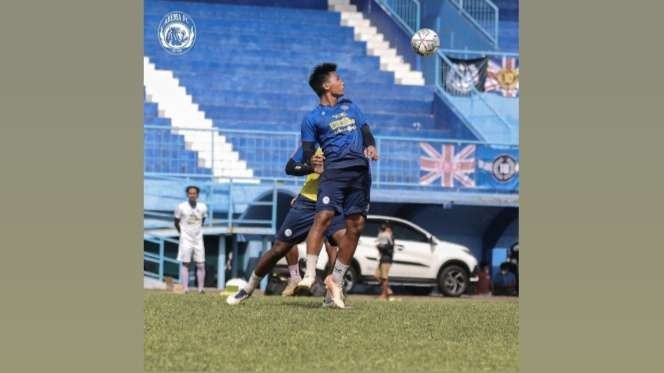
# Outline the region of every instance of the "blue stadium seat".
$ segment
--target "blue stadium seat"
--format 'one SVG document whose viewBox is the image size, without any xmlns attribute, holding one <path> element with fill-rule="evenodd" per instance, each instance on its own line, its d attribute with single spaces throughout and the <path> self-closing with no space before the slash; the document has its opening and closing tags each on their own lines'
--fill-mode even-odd
<svg viewBox="0 0 664 373">
<path fill-rule="evenodd" d="M 210 175 L 212 170 L 198 167 L 198 157 L 196 153 L 186 149 L 183 136 L 174 134 L 170 130 L 171 125 L 170 120 L 158 116 L 157 104 L 144 102 L 144 125 L 150 126 L 144 129 L 144 171 L 149 172 L 190 174 L 203 175 Z M 151 128 L 154 126 L 161 126 L 166 127 L 163 129 Z"/>
</svg>

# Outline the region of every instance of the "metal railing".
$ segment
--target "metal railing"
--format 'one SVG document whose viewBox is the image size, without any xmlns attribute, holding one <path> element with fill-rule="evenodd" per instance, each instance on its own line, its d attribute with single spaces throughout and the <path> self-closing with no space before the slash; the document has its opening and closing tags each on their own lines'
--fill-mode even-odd
<svg viewBox="0 0 664 373">
<path fill-rule="evenodd" d="M 205 221 L 205 226 L 225 227 L 230 230 L 236 227 L 252 227 L 265 228 L 272 232 L 276 232 L 277 194 L 277 189 L 286 183 L 276 178 L 268 177 L 261 179 L 259 183 L 243 184 L 241 178 L 235 178 L 231 181 L 221 182 L 210 175 L 174 173 L 144 172 L 144 198 L 154 197 L 155 199 L 173 201 L 173 206 L 169 206 L 169 210 L 173 208 L 176 203 L 183 200 L 185 186 L 194 184 L 201 188 L 201 201 L 208 205 L 208 217 Z M 171 212 L 165 213 L 166 209 L 159 206 L 144 208 L 144 217 L 165 222 L 165 226 L 171 227 L 173 216 Z M 263 219 L 250 218 L 239 215 L 253 207 L 268 209 L 269 218 Z M 262 200 L 257 200 L 257 194 L 263 195 Z M 247 193 L 249 189 L 254 189 L 253 193 Z M 269 197 L 265 192 L 269 191 Z"/>
<path fill-rule="evenodd" d="M 156 253 L 144 250 L 144 276 L 163 281 L 165 276 L 165 265 L 168 263 L 173 264 L 179 267 L 179 262 L 174 258 L 168 257 L 165 252 L 165 244 L 168 242 L 178 245 L 179 241 L 175 239 L 163 237 L 157 237 L 148 235 L 144 235 L 144 244 L 147 242 L 157 245 L 158 249 Z M 145 267 L 152 265 L 156 265 L 156 270 L 145 269 Z M 177 271 L 178 275 L 177 281 L 182 284 L 182 279 L 179 278 L 179 271 Z"/>
<path fill-rule="evenodd" d="M 228 138 L 233 144 L 244 144 L 232 150 L 238 151 L 240 160 L 247 160 L 247 166 L 253 170 L 254 178 L 259 180 L 259 184 L 238 185 L 241 178 L 233 179 L 236 181 L 221 184 L 213 175 L 182 174 L 167 171 L 145 172 L 146 178 L 166 178 L 189 177 L 193 180 L 208 181 L 215 189 L 201 191 L 202 195 L 209 193 L 210 198 L 226 188 L 231 195 L 233 190 L 253 188 L 274 188 L 286 186 L 296 187 L 302 184 L 304 178 L 298 178 L 285 175 L 284 166 L 300 142 L 299 134 L 294 132 L 237 130 L 214 129 L 209 131 L 211 136 L 217 131 Z M 419 190 L 443 190 L 466 192 L 499 192 L 517 193 L 517 190 L 483 187 L 468 188 L 461 186 L 444 187 L 439 184 L 423 184 L 420 179 L 423 172 L 420 158 L 424 155 L 421 144 L 425 143 L 439 148 L 446 144 L 453 144 L 459 149 L 463 146 L 472 144 L 481 147 L 518 150 L 518 146 L 513 144 L 500 144 L 454 139 L 414 137 L 375 136 L 381 160 L 372 164 L 372 172 L 373 188 Z M 230 224 L 234 222 L 232 214 L 220 218 L 215 217 L 213 221 L 217 224 Z M 144 131 L 172 131 L 172 128 L 146 125 Z M 274 138 L 279 138 L 283 140 L 270 147 L 264 147 L 259 145 Z M 146 170 L 152 168 L 149 163 L 162 161 L 158 159 L 146 159 L 144 163 Z M 226 200 L 221 203 L 231 203 Z M 234 207 L 230 206 L 228 212 Z"/>
<path fill-rule="evenodd" d="M 496 48 L 499 46 L 499 9 L 491 0 L 450 0 L 471 23 L 476 27 L 493 43 Z"/>
<path fill-rule="evenodd" d="M 389 15 L 396 19 L 398 24 L 407 31 L 411 35 L 416 31 L 420 29 L 421 6 L 418 0 L 375 0 L 386 12 Z"/>
</svg>

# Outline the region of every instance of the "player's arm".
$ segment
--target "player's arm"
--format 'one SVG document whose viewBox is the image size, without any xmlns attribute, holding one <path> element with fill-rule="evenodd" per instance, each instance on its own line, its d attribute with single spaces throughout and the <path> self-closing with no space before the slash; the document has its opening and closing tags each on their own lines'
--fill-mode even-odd
<svg viewBox="0 0 664 373">
<path fill-rule="evenodd" d="M 175 210 L 174 217 L 174 224 L 176 229 L 180 234 L 180 225 L 181 213 L 179 205 L 178 205 Z"/>
<path fill-rule="evenodd" d="M 311 165 L 312 159 L 315 153 L 316 133 L 315 125 L 312 121 L 307 118 L 306 117 L 301 126 L 302 152 L 303 150 L 302 162 L 308 165 Z"/>
<path fill-rule="evenodd" d="M 311 164 L 304 163 L 293 158 L 289 159 L 286 165 L 285 170 L 286 174 L 293 176 L 304 176 L 313 173 L 317 173 L 321 174 L 323 171 L 323 167 L 324 155 L 314 155 L 311 159 Z"/>
<path fill-rule="evenodd" d="M 364 143 L 365 149 L 365 155 L 372 160 L 378 160 L 379 158 L 377 150 L 375 146 L 375 139 L 372 133 L 368 124 L 365 124 L 361 129 L 363 136 Z"/>
<path fill-rule="evenodd" d="M 305 176 L 309 174 L 315 172 L 312 166 L 306 163 L 297 161 L 291 157 L 285 166 L 285 171 L 287 175 L 296 176 Z"/>
</svg>

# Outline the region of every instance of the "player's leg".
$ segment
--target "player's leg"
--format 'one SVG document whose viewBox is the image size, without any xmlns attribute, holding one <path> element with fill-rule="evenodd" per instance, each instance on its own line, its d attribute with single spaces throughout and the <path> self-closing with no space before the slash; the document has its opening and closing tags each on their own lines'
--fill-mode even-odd
<svg viewBox="0 0 664 373">
<path fill-rule="evenodd" d="M 180 280 L 181 293 L 185 293 L 188 292 L 189 278 L 189 266 L 191 262 L 192 254 L 193 250 L 190 246 L 186 245 L 179 245 L 177 259 L 178 262 L 180 262 L 179 276 Z"/>
<path fill-rule="evenodd" d="M 343 212 L 345 217 L 346 231 L 339 244 L 340 248 L 332 274 L 325 279 L 325 285 L 331 293 L 334 303 L 341 308 L 345 307 L 342 298 L 342 284 L 345 273 L 349 267 L 365 223 L 365 215 L 368 211 L 369 207 L 369 202 L 371 178 L 368 169 L 360 168 L 346 171 L 346 175 L 352 180 L 348 184 L 349 188 L 347 190 L 343 200 Z"/>
<path fill-rule="evenodd" d="M 299 255 L 298 251 L 297 246 L 293 245 L 286 255 L 286 260 L 288 265 L 289 275 L 289 279 L 286 288 L 282 292 L 282 296 L 293 296 L 298 284 L 301 279 L 298 262 L 299 260 Z"/>
<path fill-rule="evenodd" d="M 295 257 L 292 253 L 287 259 L 289 266 L 293 265 L 297 265 L 297 251 L 296 244 L 304 240 L 312 223 L 315 211 L 315 207 L 312 202 L 307 203 L 299 197 L 294 206 L 289 211 L 282 225 L 277 233 L 275 242 L 270 249 L 261 256 L 245 287 L 232 296 L 227 298 L 227 303 L 232 304 L 237 304 L 248 298 L 259 284 L 261 279 L 271 271 L 279 260 L 286 255 L 295 247 Z"/>
<path fill-rule="evenodd" d="M 338 244 L 341 240 L 345 233 L 345 220 L 342 215 L 340 215 L 335 217 L 332 224 L 328 230 L 328 234 L 331 233 L 326 240 L 326 251 L 328 256 L 328 260 L 323 278 L 325 278 L 332 272 L 338 253 L 339 248 Z M 330 291 L 328 290 L 324 298 L 323 307 L 335 307 Z M 343 298 L 345 299 L 345 293 Z"/>
<path fill-rule="evenodd" d="M 332 223 L 334 216 L 341 212 L 343 204 L 343 190 L 345 186 L 342 173 L 335 170 L 328 170 L 321 175 L 316 205 L 316 213 L 313 224 L 307 236 L 307 249 L 306 268 L 304 277 L 298 286 L 309 290 L 315 281 L 317 258 L 322 247 L 324 236 L 326 231 Z"/>
<path fill-rule="evenodd" d="M 205 275 L 205 254 L 204 249 L 203 242 L 200 242 L 198 247 L 193 248 L 193 258 L 195 262 L 196 269 L 197 289 L 199 293 L 204 293 Z"/>
<path fill-rule="evenodd" d="M 261 256 L 254 270 L 250 276 L 249 280 L 245 286 L 237 292 L 226 299 L 226 302 L 231 305 L 239 304 L 251 296 L 259 284 L 262 278 L 271 271 L 279 260 L 284 257 L 294 245 L 277 239 L 272 247 Z"/>
<path fill-rule="evenodd" d="M 307 236 L 307 249 L 306 268 L 304 277 L 297 286 L 304 288 L 309 289 L 315 283 L 316 269 L 319 253 L 322 247 L 324 234 L 334 218 L 335 212 L 331 210 L 323 210 L 316 213 L 313 225 Z"/>
<path fill-rule="evenodd" d="M 338 247 L 334 245 L 327 240 L 326 239 L 324 243 L 326 252 L 328 259 L 323 274 L 324 278 L 325 277 L 331 273 L 333 266 L 334 263 L 336 259 Z"/>
<path fill-rule="evenodd" d="M 189 267 L 190 263 L 188 262 L 182 262 L 180 266 L 180 280 L 182 288 L 182 293 L 187 293 L 189 289 L 188 290 L 189 280 Z"/>
<path fill-rule="evenodd" d="M 196 270 L 197 286 L 197 290 L 199 293 L 203 293 L 204 291 L 205 275 L 205 262 L 196 262 Z"/>
</svg>

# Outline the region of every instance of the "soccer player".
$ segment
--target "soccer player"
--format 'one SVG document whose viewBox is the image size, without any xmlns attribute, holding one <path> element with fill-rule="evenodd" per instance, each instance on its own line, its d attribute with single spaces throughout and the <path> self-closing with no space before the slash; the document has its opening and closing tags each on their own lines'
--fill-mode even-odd
<svg viewBox="0 0 664 373">
<path fill-rule="evenodd" d="M 246 286 L 227 298 L 226 302 L 231 305 L 239 304 L 249 298 L 258 285 L 263 276 L 269 273 L 275 265 L 282 257 L 286 256 L 290 274 L 289 284 L 282 294 L 287 296 L 293 294 L 300 279 L 298 264 L 298 254 L 296 245 L 304 241 L 313 223 L 315 212 L 318 187 L 320 176 L 323 171 L 323 154 L 320 150 L 311 158 L 311 162 L 304 163 L 302 159 L 303 153 L 301 147 L 291 157 L 286 166 L 286 173 L 293 176 L 302 176 L 307 175 L 304 185 L 295 200 L 276 236 L 276 240 L 270 249 L 261 256 Z M 331 224 L 326 234 L 327 240 L 334 245 L 343 236 L 344 221 L 340 218 Z M 329 257 L 334 259 L 334 254 L 328 250 Z M 328 298 L 326 306 L 330 303 Z"/>
<path fill-rule="evenodd" d="M 174 214 L 175 218 L 174 221 L 175 227 L 180 234 L 179 245 L 177 260 L 181 262 L 180 271 L 180 278 L 182 282 L 182 289 L 184 293 L 188 292 L 189 278 L 189 267 L 192 257 L 196 265 L 196 276 L 198 284 L 198 292 L 203 294 L 205 274 L 205 251 L 203 241 L 203 232 L 202 227 L 207 216 L 208 209 L 205 204 L 197 201 L 200 190 L 197 186 L 189 186 L 185 188 L 188 200 L 179 204 L 176 209 Z"/>
<path fill-rule="evenodd" d="M 369 207 L 371 179 L 369 164 L 369 159 L 378 160 L 378 153 L 375 147 L 375 141 L 364 116 L 356 104 L 344 97 L 344 83 L 337 72 L 337 65 L 330 63 L 324 63 L 315 67 L 309 79 L 309 84 L 319 98 L 319 105 L 304 118 L 301 128 L 302 147 L 305 162 L 313 156 L 316 142 L 320 145 L 325 155 L 325 170 L 320 179 L 314 223 L 307 237 L 307 263 L 305 276 L 298 286 L 309 289 L 315 281 L 315 269 L 324 234 L 336 215 L 344 216 L 346 232 L 339 243 L 340 249 L 334 265 L 333 273 L 325 278 L 325 284 L 336 306 L 340 308 L 345 308 L 341 286 L 344 274 L 349 267 L 362 231 Z"/>
</svg>

